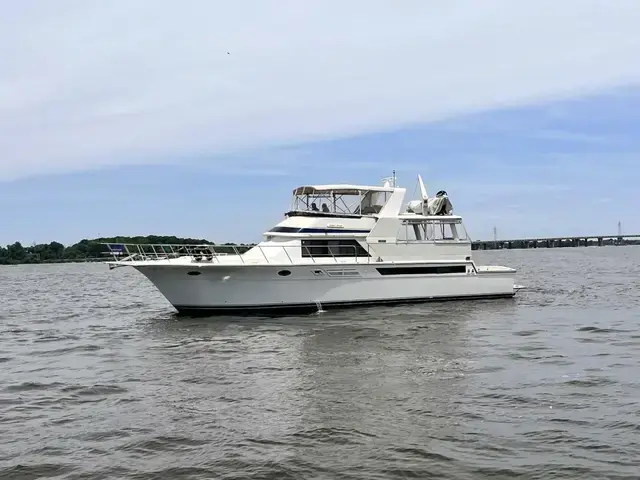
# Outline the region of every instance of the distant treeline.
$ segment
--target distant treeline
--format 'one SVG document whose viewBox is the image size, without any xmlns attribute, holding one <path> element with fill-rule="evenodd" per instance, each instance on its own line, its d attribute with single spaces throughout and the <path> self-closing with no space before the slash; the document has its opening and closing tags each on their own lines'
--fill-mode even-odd
<svg viewBox="0 0 640 480">
<path fill-rule="evenodd" d="M 92 239 L 84 239 L 74 245 L 66 246 L 56 241 L 46 244 L 38 244 L 30 246 L 23 246 L 19 241 L 6 247 L 0 246 L 0 265 L 17 264 L 57 263 L 62 262 L 79 262 L 104 258 L 109 259 L 105 254 L 109 251 L 105 243 L 120 244 L 124 243 L 143 244 L 187 244 L 191 245 L 198 244 L 206 244 L 215 245 L 214 243 L 203 239 L 181 238 L 173 236 L 161 236 L 152 235 L 129 237 L 124 236 Z M 230 242 L 224 245 L 235 245 Z"/>
</svg>

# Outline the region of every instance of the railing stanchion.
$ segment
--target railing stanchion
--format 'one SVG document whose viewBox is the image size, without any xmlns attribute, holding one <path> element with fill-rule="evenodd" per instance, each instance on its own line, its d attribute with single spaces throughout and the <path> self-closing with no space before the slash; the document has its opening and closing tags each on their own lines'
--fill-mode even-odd
<svg viewBox="0 0 640 480">
<path fill-rule="evenodd" d="M 289 260 L 290 264 L 294 265 L 293 264 L 293 262 L 290 256 L 287 251 L 287 247 L 285 246 L 280 247 L 283 249 L 286 255 Z"/>
<path fill-rule="evenodd" d="M 332 247 L 330 246 L 328 246 L 329 253 L 330 253 L 335 263 L 339 263 L 338 262 L 334 254 L 333 253 Z"/>
<path fill-rule="evenodd" d="M 311 258 L 313 263 L 317 263 L 315 261 L 315 259 L 311 253 L 308 246 L 304 245 L 301 246 L 306 250 L 306 251 L 309 257 L 310 258 Z"/>
<path fill-rule="evenodd" d="M 263 247 L 258 246 L 258 247 L 260 250 L 262 254 L 265 259 L 266 263 L 269 264 L 269 261 L 267 257 L 262 248 Z"/>
</svg>

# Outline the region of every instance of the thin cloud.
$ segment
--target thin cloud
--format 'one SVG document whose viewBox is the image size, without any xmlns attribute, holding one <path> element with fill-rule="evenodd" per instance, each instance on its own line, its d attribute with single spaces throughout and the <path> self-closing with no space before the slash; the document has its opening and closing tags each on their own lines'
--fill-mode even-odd
<svg viewBox="0 0 640 480">
<path fill-rule="evenodd" d="M 616 139 L 609 136 L 603 135 L 588 134 L 564 130 L 554 129 L 550 129 L 548 130 L 542 130 L 532 133 L 531 137 L 538 140 L 546 140 L 563 142 L 574 143 L 599 144 L 605 144 L 614 142 Z"/>
<path fill-rule="evenodd" d="M 383 1 L 320 1 L 176 2 L 165 0 L 95 2 L 60 0 L 52 7 L 26 0 L 5 5 L 0 21 L 0 181 L 41 173 L 77 171 L 113 165 L 171 162 L 200 153 L 216 163 L 217 155 L 278 145 L 337 138 L 450 118 L 468 113 L 573 96 L 640 82 L 640 64 L 635 60 L 640 52 L 640 3 L 635 0 L 580 0 L 517 2 L 510 0 L 406 1 L 399 4 Z M 260 155 L 252 163 L 260 166 Z"/>
</svg>

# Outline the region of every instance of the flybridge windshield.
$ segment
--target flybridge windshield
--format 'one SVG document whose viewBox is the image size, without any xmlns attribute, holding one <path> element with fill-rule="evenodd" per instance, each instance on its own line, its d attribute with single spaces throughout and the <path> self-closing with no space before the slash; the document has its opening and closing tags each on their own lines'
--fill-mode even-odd
<svg viewBox="0 0 640 480">
<path fill-rule="evenodd" d="M 364 215 L 379 213 L 390 197 L 392 192 L 388 191 L 373 191 L 345 189 L 328 190 L 324 191 L 309 187 L 300 187 L 294 191 L 292 209 L 293 211 L 304 212 L 313 212 L 331 214 L 341 214 Z"/>
</svg>

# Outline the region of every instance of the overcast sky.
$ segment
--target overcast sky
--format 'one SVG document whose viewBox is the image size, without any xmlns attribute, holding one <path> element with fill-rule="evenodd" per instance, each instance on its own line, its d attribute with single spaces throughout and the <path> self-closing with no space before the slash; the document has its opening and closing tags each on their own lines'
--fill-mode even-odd
<svg viewBox="0 0 640 480">
<path fill-rule="evenodd" d="M 348 181 L 376 182 L 396 165 L 409 165 L 406 182 L 412 185 L 416 174 L 441 169 L 467 168 L 505 162 L 499 149 L 484 152 L 481 160 L 460 145 L 475 145 L 477 134 L 504 135 L 504 127 L 494 128 L 507 111 L 520 111 L 506 123 L 528 126 L 532 114 L 539 142 L 534 145 L 510 131 L 510 165 L 531 165 L 537 158 L 593 154 L 595 141 L 601 159 L 612 152 L 629 162 L 638 150 L 633 140 L 607 130 L 606 149 L 598 141 L 607 125 L 576 125 L 575 108 L 588 115 L 604 115 L 633 126 L 639 117 L 624 105 L 638 105 L 635 87 L 640 80 L 640 0 L 513 0 L 281 1 L 57 0 L 53 2 L 4 2 L 0 19 L 0 191 L 0 210 L 10 221 L 0 242 L 58 239 L 69 241 L 96 233 L 97 226 L 69 224 L 63 234 L 44 223 L 31 225 L 14 216 L 19 202 L 24 216 L 48 208 L 70 212 L 65 199 L 75 194 L 101 212 L 100 199 L 88 200 L 85 184 L 107 185 L 114 195 L 126 184 L 109 184 L 117 167 L 120 180 L 143 165 L 153 166 L 153 174 L 175 179 L 177 166 L 190 165 L 181 175 L 225 175 L 225 188 L 246 189 L 278 176 L 278 204 L 269 205 L 268 222 L 278 221 L 295 183 L 342 182 L 349 168 Z M 449 170 L 444 176 L 452 189 L 465 183 L 510 184 L 521 180 L 464 178 Z M 225 225 L 230 238 L 261 231 L 265 225 Z M 224 229 L 194 222 L 178 227 L 195 233 L 223 235 Z M 159 233 L 183 234 L 167 217 L 145 226 Z M 110 233 L 127 234 L 135 220 L 121 214 L 121 223 L 109 224 Z M 27 206 L 46 185 L 47 204 L 32 212 Z M 232 220 L 246 205 L 241 200 L 223 205 Z M 210 217 L 226 218 L 219 203 L 208 197 Z M 386 139 L 387 156 L 371 164 L 382 139 Z M 162 202 L 166 186 L 144 192 Z M 619 165 L 626 181 L 639 180 L 637 173 Z M 447 165 L 434 166 L 434 152 L 449 159 Z M 188 179 L 173 186 L 187 196 Z M 314 158 L 305 178 L 302 158 Z M 511 205 L 525 204 L 517 188 Z M 436 151 L 427 138 L 440 139 Z M 563 185 L 576 188 L 563 173 Z M 564 147 L 556 149 L 560 136 Z"/>
</svg>

